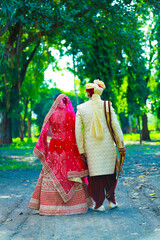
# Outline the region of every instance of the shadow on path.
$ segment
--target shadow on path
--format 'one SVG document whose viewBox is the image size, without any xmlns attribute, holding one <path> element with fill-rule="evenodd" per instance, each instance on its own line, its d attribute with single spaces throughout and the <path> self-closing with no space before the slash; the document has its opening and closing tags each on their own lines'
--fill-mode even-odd
<svg viewBox="0 0 160 240">
<path fill-rule="evenodd" d="M 128 239 L 149 240 L 158 240 L 160 235 L 160 188 L 159 184 L 160 174 L 160 163 L 159 146 L 145 145 L 141 146 L 139 145 L 129 146 L 127 148 L 127 154 L 124 166 L 124 172 L 120 177 L 116 191 L 116 198 L 119 204 L 119 208 L 112 210 L 108 210 L 107 201 L 103 202 L 106 208 L 106 212 L 95 212 L 90 210 L 85 214 L 65 216 L 40 216 L 37 211 L 31 210 L 27 208 L 30 199 L 39 175 L 41 169 L 33 169 L 0 171 L 0 240 L 21 240 L 25 239 L 30 240 L 49 240 L 53 239 L 70 240 L 83 240 L 87 239 L 96 240 L 102 239 L 124 240 Z M 6 155 L 15 156 L 7 151 L 2 157 L 7 160 Z M 31 154 L 27 157 L 33 157 Z"/>
</svg>

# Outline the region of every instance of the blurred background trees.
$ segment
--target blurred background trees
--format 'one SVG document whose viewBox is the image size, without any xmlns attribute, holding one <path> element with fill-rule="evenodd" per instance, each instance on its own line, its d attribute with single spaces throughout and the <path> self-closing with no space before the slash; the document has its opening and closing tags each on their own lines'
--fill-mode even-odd
<svg viewBox="0 0 160 240">
<path fill-rule="evenodd" d="M 44 82 L 44 73 L 50 63 L 54 63 L 54 69 L 57 69 L 57 61 L 52 53 L 52 49 L 58 49 L 61 55 L 71 55 L 73 58 L 73 68 L 67 67 L 75 76 L 75 79 L 79 79 L 76 94 L 72 93 L 66 93 L 71 99 L 76 112 L 76 104 L 83 102 L 86 98 L 84 94 L 84 86 L 86 82 L 99 78 L 105 82 L 106 86 L 103 96 L 104 99 L 110 99 L 113 103 L 114 107 L 120 118 L 121 124 L 124 132 L 131 132 L 136 131 L 140 133 L 142 140 L 150 140 L 148 125 L 148 113 L 153 114 L 158 121 L 154 129 L 159 129 L 160 109 L 160 16 L 160 6 L 159 1 L 153 0 L 107 0 L 85 0 L 80 1 L 72 0 L 67 1 L 63 0 L 26 0 L 22 1 L 18 0 L 2 0 L 0 4 L 0 100 L 0 143 L 10 143 L 13 137 L 20 137 L 22 141 L 25 136 L 31 137 L 31 126 L 36 126 L 40 129 L 45 116 L 53 102 L 53 95 L 60 91 L 53 85 L 52 89 Z M 37 119 L 33 121 L 32 117 L 33 113 L 37 115 Z"/>
</svg>

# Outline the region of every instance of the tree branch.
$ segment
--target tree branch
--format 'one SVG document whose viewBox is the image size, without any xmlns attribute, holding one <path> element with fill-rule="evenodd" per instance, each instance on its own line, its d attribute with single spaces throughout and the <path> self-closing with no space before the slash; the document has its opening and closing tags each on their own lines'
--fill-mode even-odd
<svg viewBox="0 0 160 240">
<path fill-rule="evenodd" d="M 11 33 L 9 37 L 8 44 L 12 46 L 13 46 L 13 44 L 15 41 L 16 37 L 19 32 L 21 27 L 19 22 L 17 22 L 14 27 L 12 32 Z"/>
<path fill-rule="evenodd" d="M 20 51 L 21 51 L 27 47 L 32 43 L 38 39 L 41 39 L 41 37 L 45 36 L 48 32 L 44 30 L 42 31 L 40 31 L 35 34 L 30 34 L 28 39 L 21 45 Z M 65 23 L 61 22 L 57 25 L 58 24 L 55 24 L 51 26 L 52 30 L 54 29 L 54 30 L 61 26 L 65 25 L 63 24 Z"/>
<path fill-rule="evenodd" d="M 42 30 L 44 31 L 40 31 L 33 35 L 33 34 L 29 36 L 29 37 L 24 43 L 21 47 L 21 51 L 27 47 L 28 45 L 32 43 L 36 40 L 38 39 L 36 38 L 40 39 L 43 35 L 44 36 L 48 33 L 50 32 L 48 31 Z M 84 10 L 83 12 L 79 13 L 76 14 L 75 17 L 76 18 L 84 16 L 86 14 L 91 10 L 92 6 L 88 7 L 90 8 Z M 60 27 L 64 25 L 64 22 L 60 22 L 53 24 L 51 27 L 52 31 L 55 30 Z"/>
<path fill-rule="evenodd" d="M 20 49 L 21 42 L 23 31 L 22 26 L 20 26 L 20 28 L 17 41 L 16 46 L 16 54 L 20 54 L 19 48 Z"/>
<path fill-rule="evenodd" d="M 36 53 L 37 50 L 39 46 L 41 41 L 39 39 L 36 45 L 29 58 L 23 66 L 22 70 L 20 76 L 21 74 L 21 85 L 22 85 L 26 72 L 29 64 L 33 58 L 35 53 Z"/>
<path fill-rule="evenodd" d="M 16 22 L 14 20 L 10 22 L 5 25 L 0 31 L 0 36 L 1 36 L 8 30 L 9 26 L 10 26 Z"/>
</svg>

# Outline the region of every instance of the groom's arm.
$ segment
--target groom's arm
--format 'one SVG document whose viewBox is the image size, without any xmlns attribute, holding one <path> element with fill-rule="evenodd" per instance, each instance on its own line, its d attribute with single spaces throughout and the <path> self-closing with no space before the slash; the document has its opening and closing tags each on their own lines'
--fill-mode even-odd
<svg viewBox="0 0 160 240">
<path fill-rule="evenodd" d="M 112 106 L 111 107 L 111 124 L 117 141 L 117 146 L 119 150 L 120 151 L 124 152 L 125 150 L 125 146 L 124 142 L 123 133 L 120 126 L 116 115 Z"/>
<path fill-rule="evenodd" d="M 80 153 L 81 154 L 85 153 L 84 148 L 83 132 L 82 130 L 83 128 L 83 124 L 81 115 L 79 110 L 77 106 L 76 120 L 75 123 L 75 128 L 76 140 L 78 148 L 78 149 Z"/>
</svg>

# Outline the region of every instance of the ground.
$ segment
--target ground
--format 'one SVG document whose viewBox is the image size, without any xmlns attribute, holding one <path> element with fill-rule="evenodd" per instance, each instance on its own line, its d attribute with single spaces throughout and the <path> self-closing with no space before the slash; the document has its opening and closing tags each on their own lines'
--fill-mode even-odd
<svg viewBox="0 0 160 240">
<path fill-rule="evenodd" d="M 101 240 L 105 239 L 122 240 L 130 240 L 134 239 L 143 240 L 158 240 L 160 235 L 160 143 L 151 142 L 140 145 L 136 143 L 133 145 L 126 145 L 127 153 L 124 165 L 124 172 L 120 176 L 116 191 L 116 197 L 119 207 L 113 210 L 109 210 L 105 199 L 104 204 L 106 208 L 106 212 L 97 212 L 90 210 L 85 214 L 65 216 L 40 216 L 36 210 L 32 210 L 27 208 L 30 199 L 40 172 L 41 164 L 38 159 L 32 155 L 32 149 L 14 150 L 5 149 L 0 149 L 0 178 L 0 240 L 53 240 L 86 240 Z M 4 165 L 8 170 L 3 170 Z M 16 170 L 12 170 L 12 168 L 20 168 Z"/>
</svg>

